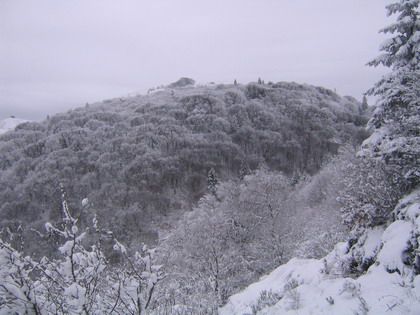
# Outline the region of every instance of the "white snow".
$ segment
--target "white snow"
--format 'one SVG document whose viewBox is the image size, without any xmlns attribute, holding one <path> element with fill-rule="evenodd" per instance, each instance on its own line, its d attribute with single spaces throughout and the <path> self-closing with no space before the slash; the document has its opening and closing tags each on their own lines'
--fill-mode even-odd
<svg viewBox="0 0 420 315">
<path fill-rule="evenodd" d="M 367 258 L 371 258 L 375 256 L 378 252 L 380 248 L 381 244 L 381 237 L 384 231 L 383 227 L 375 227 L 367 232 L 366 235 L 363 246 L 364 251 L 364 255 L 363 257 Z"/>
<path fill-rule="evenodd" d="M 71 254 L 72 250 L 72 249 L 75 245 L 75 244 L 71 239 L 70 241 L 66 241 L 60 248 L 59 246 L 59 251 L 64 255 L 69 256 Z"/>
<path fill-rule="evenodd" d="M 383 234 L 382 239 L 383 246 L 381 250 L 378 255 L 378 260 L 383 264 L 385 268 L 392 270 L 399 269 L 401 272 L 406 268 L 402 262 L 401 258 L 402 252 L 407 248 L 407 243 L 410 238 L 413 228 L 412 224 L 410 222 L 399 220 L 397 220 L 388 227 Z"/>
<path fill-rule="evenodd" d="M 15 129 L 16 126 L 22 123 L 27 122 L 27 120 L 20 119 L 14 118 L 5 118 L 7 119 L 0 120 L 0 134 L 2 134 Z"/>
<path fill-rule="evenodd" d="M 358 277 L 354 278 L 340 274 L 339 267 L 350 255 L 347 251 L 345 242 L 338 244 L 333 251 L 324 258 L 319 260 L 309 259 L 293 259 L 279 267 L 256 283 L 252 284 L 241 292 L 229 298 L 228 303 L 220 309 L 220 314 L 227 315 L 263 314 L 267 315 L 282 314 L 345 314 L 420 314 L 420 275 L 415 275 L 412 267 L 405 265 L 402 261 L 402 252 L 407 249 L 407 241 L 414 235 L 419 235 L 420 231 L 418 218 L 420 213 L 420 189 L 401 200 L 395 210 L 397 219 L 385 228 L 378 227 L 370 230 L 359 239 L 356 254 L 368 258 L 375 258 L 374 262 L 367 271 Z M 264 291 L 278 294 L 278 298 L 273 302 L 264 303 L 264 298 L 259 299 Z"/>
<path fill-rule="evenodd" d="M 369 156 L 371 152 L 369 150 L 370 147 L 379 146 L 389 134 L 390 132 L 386 126 L 375 130 L 375 132 L 369 137 L 365 140 L 363 142 L 361 146 L 361 150 L 359 151 L 357 155 L 360 156 L 365 156 L 365 155 Z"/>
<path fill-rule="evenodd" d="M 89 199 L 87 198 L 83 198 L 85 199 L 82 199 L 81 203 L 82 207 L 87 207 L 89 204 Z"/>
<path fill-rule="evenodd" d="M 114 242 L 113 248 L 115 251 L 119 251 L 123 254 L 127 254 L 127 250 L 125 246 L 120 243 L 120 242 L 115 239 Z"/>
</svg>

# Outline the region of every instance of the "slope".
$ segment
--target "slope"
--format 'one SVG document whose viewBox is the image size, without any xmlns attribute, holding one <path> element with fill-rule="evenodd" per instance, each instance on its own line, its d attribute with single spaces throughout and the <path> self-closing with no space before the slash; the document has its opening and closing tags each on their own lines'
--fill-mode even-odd
<svg viewBox="0 0 420 315">
<path fill-rule="evenodd" d="M 420 314 L 420 278 L 418 261 L 413 261 L 418 252 L 414 245 L 418 242 L 417 238 L 420 233 L 420 190 L 417 190 L 401 199 L 394 212 L 397 219 L 389 225 L 367 230 L 352 247 L 347 243 L 339 243 L 330 254 L 320 260 L 310 259 L 292 259 L 288 263 L 277 268 L 270 274 L 258 282 L 251 285 L 240 293 L 231 297 L 226 305 L 219 312 L 223 314 L 320 314 Z M 352 273 L 349 268 L 349 264 L 356 256 L 358 260 L 365 261 L 370 260 L 370 266 L 366 272 L 360 275 Z"/>
</svg>

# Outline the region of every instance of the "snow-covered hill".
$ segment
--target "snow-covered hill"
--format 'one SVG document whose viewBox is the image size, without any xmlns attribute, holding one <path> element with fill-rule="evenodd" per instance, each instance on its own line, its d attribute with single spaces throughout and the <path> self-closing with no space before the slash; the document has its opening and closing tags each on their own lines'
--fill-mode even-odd
<svg viewBox="0 0 420 315">
<path fill-rule="evenodd" d="M 277 268 L 272 273 L 251 285 L 241 292 L 231 297 L 226 305 L 220 309 L 220 314 L 224 315 L 233 314 L 241 315 L 248 314 L 263 314 L 267 315 L 282 314 L 393 314 L 420 314 L 420 284 L 418 246 L 420 231 L 420 188 L 401 200 L 394 211 L 396 220 L 387 226 L 368 230 L 360 237 L 355 245 L 350 249 L 347 243 L 339 243 L 331 253 L 322 259 L 292 259 L 288 263 Z M 359 275 L 349 272 L 349 262 L 356 257 L 370 266 L 365 273 Z"/>
<path fill-rule="evenodd" d="M 0 187 L 12 187 L 0 190 L 0 223 L 19 220 L 23 223 L 43 225 L 45 218 L 43 214 L 54 210 L 60 195 L 57 190 L 57 183 L 66 177 L 66 188 L 72 203 L 79 205 L 82 199 L 88 197 L 98 210 L 98 215 L 116 220 L 114 225 L 122 228 L 112 230 L 118 235 L 137 240 L 156 240 L 160 229 L 168 230 L 178 218 L 207 192 L 207 173 L 213 167 L 221 181 L 238 179 L 241 164 L 254 170 L 262 163 L 272 169 L 291 173 L 301 169 L 314 174 L 328 157 L 336 154 L 339 147 L 348 143 L 360 143 L 367 134 L 363 129 L 368 113 L 361 113 L 361 104 L 353 98 L 341 97 L 332 91 L 321 87 L 284 82 L 265 84 L 192 86 L 191 80 L 183 79 L 172 87 L 144 95 L 107 100 L 53 116 L 43 121 L 27 123 L 0 139 Z M 40 187 L 42 191 L 33 194 L 34 187 Z M 28 235 L 27 247 L 33 238 Z"/>
<path fill-rule="evenodd" d="M 2 134 L 11 130 L 14 130 L 16 126 L 22 123 L 27 122 L 27 120 L 14 118 L 5 118 L 7 119 L 0 120 L 0 134 Z"/>
</svg>

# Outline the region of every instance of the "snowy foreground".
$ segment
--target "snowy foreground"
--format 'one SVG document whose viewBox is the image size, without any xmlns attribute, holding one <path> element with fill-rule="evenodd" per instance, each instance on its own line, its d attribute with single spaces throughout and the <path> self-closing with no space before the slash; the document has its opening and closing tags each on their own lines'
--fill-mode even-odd
<svg viewBox="0 0 420 315">
<path fill-rule="evenodd" d="M 9 131 L 14 130 L 16 126 L 22 123 L 27 122 L 27 120 L 20 119 L 14 118 L 5 118 L 7 119 L 0 120 L 0 134 L 5 133 Z"/>
<path fill-rule="evenodd" d="M 233 314 L 297 314 L 301 315 L 310 314 L 420 314 L 420 275 L 416 275 L 412 266 L 408 263 L 410 255 L 414 255 L 416 250 L 408 244 L 418 244 L 416 239 L 420 234 L 420 189 L 402 199 L 394 211 L 397 219 L 385 228 L 376 228 L 367 231 L 349 251 L 347 243 L 339 243 L 332 252 L 322 259 L 292 259 L 286 264 L 279 267 L 259 281 L 251 285 L 241 292 L 231 297 L 226 305 L 220 309 L 220 314 L 224 315 Z M 351 256 L 360 258 L 360 262 L 374 262 L 361 276 L 343 276 L 344 266 Z"/>
</svg>

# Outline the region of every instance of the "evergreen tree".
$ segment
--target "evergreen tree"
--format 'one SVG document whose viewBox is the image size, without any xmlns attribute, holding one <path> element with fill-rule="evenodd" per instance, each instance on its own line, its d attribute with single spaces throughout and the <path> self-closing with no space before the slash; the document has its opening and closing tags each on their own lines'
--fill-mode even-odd
<svg viewBox="0 0 420 315">
<path fill-rule="evenodd" d="M 384 53 L 367 64 L 371 66 L 383 65 L 392 69 L 391 73 L 383 77 L 367 94 L 379 96 L 379 103 L 368 125 L 375 132 L 364 144 L 360 155 L 379 158 L 399 172 L 405 179 L 408 189 L 418 185 L 420 176 L 420 100 L 420 39 L 419 0 L 401 0 L 387 6 L 388 15 L 398 14 L 396 22 L 381 30 L 382 33 L 389 34 L 393 36 L 382 45 L 380 49 Z"/>
<path fill-rule="evenodd" d="M 207 179 L 207 183 L 208 191 L 214 195 L 215 195 L 217 188 L 218 181 L 216 175 L 214 168 L 211 168 L 208 173 Z"/>
<path fill-rule="evenodd" d="M 363 114 L 364 111 L 365 113 L 368 108 L 368 105 L 367 98 L 364 94 L 362 101 L 361 110 Z"/>
</svg>

